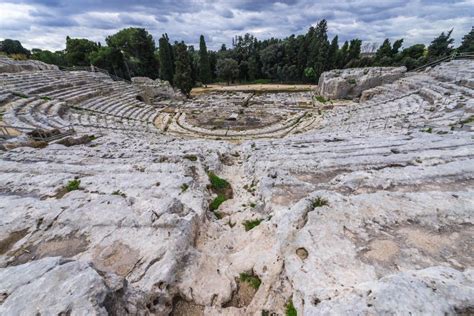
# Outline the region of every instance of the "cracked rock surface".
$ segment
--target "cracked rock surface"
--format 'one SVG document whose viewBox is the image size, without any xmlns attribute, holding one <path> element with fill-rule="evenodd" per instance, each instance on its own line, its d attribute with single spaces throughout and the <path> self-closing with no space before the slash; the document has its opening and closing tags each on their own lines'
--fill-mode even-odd
<svg viewBox="0 0 474 316">
<path fill-rule="evenodd" d="M 108 129 L 92 119 L 97 113 L 82 111 L 83 126 L 76 132 L 97 135 L 88 143 L 68 147 L 54 142 L 43 148 L 19 147 L 0 153 L 0 315 L 231 315 L 284 315 L 290 301 L 300 315 L 367 315 L 390 314 L 468 315 L 474 313 L 474 192 L 473 87 L 474 61 L 456 60 L 420 73 L 410 73 L 398 80 L 362 92 L 361 102 L 310 103 L 311 95 L 300 93 L 285 105 L 279 101 L 289 97 L 290 93 L 251 96 L 239 92 L 223 96 L 209 95 L 171 106 L 188 115 L 186 130 L 179 117 L 153 125 L 129 119 L 126 128 L 106 119 Z M 240 129 L 227 139 L 217 139 L 221 129 L 213 130 L 211 113 L 227 97 L 226 113 L 215 115 L 219 120 L 244 102 L 251 108 L 225 124 L 240 127 L 242 114 L 256 115 L 267 106 L 297 115 L 300 107 L 313 114 L 278 131 L 267 111 L 260 122 L 252 121 L 252 135 Z M 31 87 L 29 99 L 17 100 L 5 91 L 6 120 L 42 125 L 46 118 L 66 120 L 78 118 L 67 111 L 49 112 L 54 106 L 35 100 Z M 76 106 L 113 107 L 106 113 L 119 113 L 112 101 L 101 106 L 103 96 L 81 94 Z M 16 77 L 0 76 L 9 86 L 26 85 Z M 50 72 L 28 73 L 30 84 Z M 157 117 L 165 119 L 169 107 L 163 107 Z M 150 105 L 143 105 L 137 115 L 151 111 Z M 114 83 L 94 77 L 106 86 Z M 199 112 L 199 101 L 207 108 Z M 254 139 L 256 129 L 263 133 Z"/>
</svg>

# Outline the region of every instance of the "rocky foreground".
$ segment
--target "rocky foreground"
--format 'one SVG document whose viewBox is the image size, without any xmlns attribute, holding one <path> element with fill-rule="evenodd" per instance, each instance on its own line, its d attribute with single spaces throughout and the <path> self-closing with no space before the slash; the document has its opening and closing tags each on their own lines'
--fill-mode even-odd
<svg viewBox="0 0 474 316">
<path fill-rule="evenodd" d="M 68 147 L 52 143 L 43 149 L 20 147 L 0 154 L 0 315 L 7 315 L 252 315 L 340 315 L 413 314 L 435 315 L 474 314 L 474 143 L 472 130 L 474 103 L 474 61 L 453 61 L 419 74 L 408 74 L 390 84 L 363 91 L 361 103 L 314 104 L 321 108 L 314 128 L 287 137 L 243 140 L 239 142 L 175 136 L 162 129 L 159 133 L 106 131 L 87 144 Z"/>
</svg>

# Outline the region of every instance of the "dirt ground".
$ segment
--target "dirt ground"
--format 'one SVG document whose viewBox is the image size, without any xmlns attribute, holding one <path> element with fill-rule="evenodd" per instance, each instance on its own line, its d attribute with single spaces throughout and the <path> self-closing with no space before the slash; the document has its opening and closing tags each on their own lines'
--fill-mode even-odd
<svg viewBox="0 0 474 316">
<path fill-rule="evenodd" d="M 263 92 L 291 92 L 308 91 L 313 90 L 318 86 L 314 85 L 309 85 L 297 84 L 293 85 L 289 84 L 256 84 L 234 85 L 213 84 L 206 87 L 195 88 L 191 91 L 191 95 L 195 96 L 200 94 L 218 91 L 221 92 L 226 92 L 230 91 L 233 92 L 237 91 L 246 92 L 252 92 L 256 91 Z"/>
</svg>

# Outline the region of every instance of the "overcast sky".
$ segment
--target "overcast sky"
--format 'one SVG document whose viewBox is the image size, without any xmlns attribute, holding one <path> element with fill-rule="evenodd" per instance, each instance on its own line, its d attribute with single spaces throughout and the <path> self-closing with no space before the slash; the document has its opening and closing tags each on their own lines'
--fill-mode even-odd
<svg viewBox="0 0 474 316">
<path fill-rule="evenodd" d="M 281 38 L 293 34 L 303 34 L 312 25 L 323 19 L 328 20 L 329 36 L 339 35 L 340 41 L 357 37 L 365 41 L 380 43 L 386 38 L 394 39 L 405 38 L 404 47 L 416 43 L 428 43 L 441 32 L 454 28 L 453 35 L 457 45 L 474 23 L 474 0 L 418 0 L 414 1 L 392 0 L 371 1 L 367 0 L 335 0 L 329 1 L 307 0 L 109 0 L 0 0 L 0 39 L 9 38 L 20 40 L 27 48 L 39 48 L 55 50 L 64 49 L 66 36 L 87 38 L 94 41 L 104 42 L 105 37 L 112 34 L 125 27 L 144 27 L 152 34 L 157 42 L 162 33 L 168 33 L 172 41 L 177 40 L 196 45 L 200 34 L 204 34 L 209 48 L 216 49 L 223 43 L 230 45 L 233 36 L 249 32 L 260 39 L 275 37 Z"/>
</svg>

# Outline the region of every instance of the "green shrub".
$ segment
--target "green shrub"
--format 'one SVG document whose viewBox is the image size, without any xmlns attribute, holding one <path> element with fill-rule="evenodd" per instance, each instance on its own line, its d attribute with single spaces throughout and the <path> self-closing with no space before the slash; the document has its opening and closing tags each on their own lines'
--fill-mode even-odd
<svg viewBox="0 0 474 316">
<path fill-rule="evenodd" d="M 347 82 L 350 84 L 356 84 L 357 82 L 355 79 L 351 78 L 346 80 L 348 81 Z"/>
<path fill-rule="evenodd" d="M 43 96 L 39 98 L 42 98 L 40 99 L 47 101 L 51 101 L 51 98 L 47 96 Z"/>
<path fill-rule="evenodd" d="M 245 229 L 245 231 L 249 231 L 259 225 L 263 220 L 264 219 L 257 219 L 253 220 L 247 220 L 242 223 L 244 225 Z"/>
<path fill-rule="evenodd" d="M 184 183 L 185 184 L 182 184 L 180 188 L 181 188 L 181 192 L 185 192 L 189 187 L 188 184 Z"/>
<path fill-rule="evenodd" d="M 66 190 L 69 192 L 76 190 L 78 190 L 80 185 L 81 181 L 77 179 L 75 179 L 70 181 L 69 181 L 67 185 L 66 186 Z"/>
<path fill-rule="evenodd" d="M 327 200 L 323 198 L 318 196 L 312 202 L 312 207 L 315 208 L 329 205 L 328 201 Z"/>
<path fill-rule="evenodd" d="M 250 284 L 250 286 L 257 290 L 261 284 L 261 280 L 256 276 L 252 274 L 250 274 L 243 272 L 245 273 L 240 273 L 239 278 L 241 282 L 246 282 Z"/>
<path fill-rule="evenodd" d="M 285 314 L 287 316 L 297 316 L 297 311 L 293 304 L 292 300 L 290 299 L 288 303 L 287 303 L 285 307 L 286 307 Z"/>
</svg>

